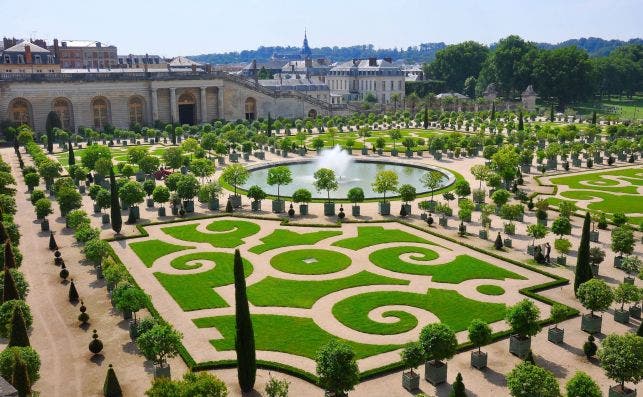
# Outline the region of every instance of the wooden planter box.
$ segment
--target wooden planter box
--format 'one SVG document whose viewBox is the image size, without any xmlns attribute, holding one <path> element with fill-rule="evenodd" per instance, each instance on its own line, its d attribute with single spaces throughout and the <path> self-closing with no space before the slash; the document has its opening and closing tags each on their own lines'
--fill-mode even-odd
<svg viewBox="0 0 643 397">
<path fill-rule="evenodd" d="M 419 374 L 413 373 L 415 372 L 403 372 L 402 380 L 402 384 L 403 388 L 410 392 L 411 392 L 415 391 L 419 389 L 420 378 Z"/>
<path fill-rule="evenodd" d="M 244 160 L 247 161 L 251 160 L 250 159 L 250 153 L 248 152 L 244 152 L 242 155 Z"/>
<path fill-rule="evenodd" d="M 41 226 L 41 231 L 45 232 L 50 230 L 49 223 L 48 219 L 43 219 L 40 226 Z"/>
<path fill-rule="evenodd" d="M 409 204 L 402 204 L 402 205 L 405 209 L 406 214 L 407 216 L 411 215 L 411 205 Z"/>
<path fill-rule="evenodd" d="M 391 153 L 391 156 L 396 157 L 398 156 L 398 151 L 396 149 L 392 149 L 390 153 Z"/>
<path fill-rule="evenodd" d="M 608 397 L 636 397 L 637 395 L 637 391 L 626 388 L 623 390 L 620 385 L 616 385 L 618 386 L 613 386 L 609 388 Z"/>
<path fill-rule="evenodd" d="M 361 215 L 361 208 L 359 205 L 355 205 L 351 207 L 351 212 L 352 216 L 357 217 Z M 419 380 L 419 375 L 418 378 Z"/>
<path fill-rule="evenodd" d="M 166 215 L 166 211 L 165 207 L 162 207 L 158 208 L 158 216 L 161 217 L 165 217 Z"/>
<path fill-rule="evenodd" d="M 241 196 L 239 195 L 230 195 L 229 198 L 233 207 L 236 208 L 242 207 L 241 206 Z"/>
<path fill-rule="evenodd" d="M 208 209 L 211 210 L 215 211 L 219 210 L 220 206 L 220 204 L 219 199 L 210 199 L 208 202 Z"/>
<path fill-rule="evenodd" d="M 446 217 L 440 217 L 439 220 L 439 225 L 443 227 L 447 227 L 448 223 L 448 218 Z"/>
<path fill-rule="evenodd" d="M 556 258 L 556 263 L 561 266 L 565 266 L 566 264 L 566 257 L 562 256 L 560 256 Z"/>
<path fill-rule="evenodd" d="M 516 335 L 511 335 L 509 340 L 510 340 L 509 352 L 522 359 L 527 355 L 531 347 L 531 338 L 528 337 L 523 339 L 520 338 Z"/>
<path fill-rule="evenodd" d="M 630 306 L 629 309 L 629 313 L 632 318 L 639 319 L 640 321 L 641 317 L 641 307 L 639 306 Z"/>
<path fill-rule="evenodd" d="M 512 239 L 508 238 L 505 238 L 503 241 L 503 245 L 508 248 L 512 248 Z"/>
<path fill-rule="evenodd" d="M 378 213 L 382 215 L 390 215 L 390 202 L 379 202 L 378 205 Z"/>
<path fill-rule="evenodd" d="M 600 333 L 602 328 L 602 317 L 594 315 L 594 317 L 590 314 L 586 314 L 582 316 L 581 323 L 581 330 L 591 334 Z"/>
<path fill-rule="evenodd" d="M 253 200 L 251 203 L 251 210 L 256 212 L 261 210 L 261 201 L 259 201 Z"/>
<path fill-rule="evenodd" d="M 439 361 L 435 363 L 431 361 L 427 361 L 425 365 L 425 379 L 434 386 L 442 383 L 446 382 L 447 378 L 447 364 Z"/>
<path fill-rule="evenodd" d="M 329 202 L 331 203 L 326 202 L 325 204 L 324 202 L 324 215 L 327 216 L 334 216 L 335 214 L 335 203 L 333 202 Z"/>
<path fill-rule="evenodd" d="M 161 378 L 165 378 L 170 379 L 171 377 L 171 368 L 169 364 L 164 365 L 166 366 L 161 366 L 155 365 L 154 368 L 154 378 L 156 379 Z"/>
<path fill-rule="evenodd" d="M 618 269 L 622 268 L 621 267 L 621 263 L 623 259 L 623 257 L 621 256 L 616 256 L 614 259 L 614 267 Z"/>
<path fill-rule="evenodd" d="M 368 148 L 364 147 L 361 150 L 361 154 L 364 155 L 368 155 Z"/>
<path fill-rule="evenodd" d="M 599 240 L 599 232 L 597 231 L 590 231 L 590 241 L 593 242 L 597 243 Z"/>
<path fill-rule="evenodd" d="M 628 310 L 622 310 L 618 309 L 614 311 L 614 320 L 619 323 L 624 324 L 628 324 L 629 320 L 630 314 Z"/>
<path fill-rule="evenodd" d="M 285 210 L 285 201 L 283 200 L 273 200 L 272 203 L 272 212 L 277 213 L 283 213 Z"/>
<path fill-rule="evenodd" d="M 487 353 L 483 352 L 479 352 L 475 350 L 471 352 L 471 357 L 470 362 L 471 366 L 480 369 L 487 367 L 488 356 Z"/>
<path fill-rule="evenodd" d="M 300 203 L 299 208 L 300 215 L 308 215 L 309 211 L 308 210 L 308 205 L 306 204 L 301 204 Z"/>
<path fill-rule="evenodd" d="M 548 329 L 548 339 L 550 342 L 558 344 L 563 343 L 564 335 L 564 329 L 558 328 L 553 327 Z"/>
<path fill-rule="evenodd" d="M 482 229 L 480 230 L 479 231 L 479 238 L 486 240 L 488 239 L 488 233 L 486 229 Z"/>
</svg>

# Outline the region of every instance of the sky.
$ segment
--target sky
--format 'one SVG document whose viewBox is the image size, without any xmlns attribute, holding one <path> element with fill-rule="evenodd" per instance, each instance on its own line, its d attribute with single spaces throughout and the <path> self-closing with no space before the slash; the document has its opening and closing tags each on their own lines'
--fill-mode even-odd
<svg viewBox="0 0 643 397">
<path fill-rule="evenodd" d="M 593 36 L 608 39 L 628 39 L 643 36 L 643 0 L 400 0 L 244 0 L 240 1 L 220 0 L 110 0 L 106 1 L 84 0 L 24 0 L 19 8 L 14 1 L 0 0 L 3 16 L 0 30 L 3 36 L 20 38 L 71 39 L 95 40 L 116 45 L 120 54 L 155 54 L 163 56 L 189 55 L 255 49 L 260 46 L 283 45 L 301 46 L 305 28 L 311 47 L 372 44 L 377 48 L 405 48 L 428 42 L 444 42 L 449 44 L 472 40 L 488 44 L 514 33 L 530 41 L 557 43 L 568 39 Z"/>
</svg>

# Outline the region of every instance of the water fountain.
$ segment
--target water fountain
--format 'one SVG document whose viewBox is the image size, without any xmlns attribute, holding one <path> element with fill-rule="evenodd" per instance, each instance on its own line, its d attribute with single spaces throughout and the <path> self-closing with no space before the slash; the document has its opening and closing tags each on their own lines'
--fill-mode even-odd
<svg viewBox="0 0 643 397">
<path fill-rule="evenodd" d="M 330 149 L 323 150 L 314 162 L 315 171 L 321 168 L 327 168 L 333 170 L 337 178 L 340 183 L 349 181 L 351 179 L 347 177 L 346 172 L 350 166 L 354 161 L 352 156 L 350 155 L 338 145 L 337 145 Z"/>
</svg>

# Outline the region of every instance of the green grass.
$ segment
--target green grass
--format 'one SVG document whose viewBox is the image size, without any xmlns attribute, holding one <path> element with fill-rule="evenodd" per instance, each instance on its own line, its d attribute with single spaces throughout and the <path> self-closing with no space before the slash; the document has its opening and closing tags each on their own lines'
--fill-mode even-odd
<svg viewBox="0 0 643 397">
<path fill-rule="evenodd" d="M 590 116 L 595 109 L 598 115 L 615 116 L 624 119 L 641 119 L 643 116 L 641 109 L 643 106 L 643 96 L 638 95 L 634 95 L 631 100 L 623 96 L 620 100 L 616 97 L 611 99 L 606 98 L 600 102 L 588 102 L 580 104 L 574 107 L 579 113 Z M 614 108 L 615 112 L 610 111 L 610 108 Z"/>
<path fill-rule="evenodd" d="M 261 239 L 263 244 L 255 246 L 249 249 L 250 252 L 258 254 L 274 249 L 288 246 L 307 245 L 312 245 L 324 239 L 342 234 L 342 231 L 321 231 L 306 233 L 299 233 L 283 229 L 276 229 L 269 235 Z"/>
<path fill-rule="evenodd" d="M 337 241 L 331 245 L 354 250 L 358 250 L 372 245 L 395 242 L 406 242 L 434 244 L 422 238 L 398 229 L 386 229 L 380 226 L 363 226 L 357 228 L 358 232 L 358 236 Z"/>
<path fill-rule="evenodd" d="M 345 325 L 355 330 L 366 333 L 373 334 L 391 335 L 406 332 L 417 326 L 418 322 L 414 316 L 404 311 L 389 311 L 384 314 L 388 317 L 396 317 L 399 321 L 392 323 L 382 323 L 371 320 L 368 316 L 369 312 L 380 307 L 394 305 L 402 305 L 415 307 L 429 311 L 437 316 L 441 322 L 449 326 L 456 332 L 465 330 L 474 318 L 479 318 L 489 323 L 501 320 L 505 316 L 506 306 L 502 304 L 481 302 L 465 298 L 456 291 L 436 289 L 429 289 L 426 294 L 390 291 L 371 292 L 350 297 L 336 304 L 332 311 L 334 316 Z"/>
<path fill-rule="evenodd" d="M 559 194 L 564 197 L 575 200 L 587 200 L 595 198 L 599 198 L 603 201 L 589 203 L 587 207 L 591 210 L 597 210 L 609 213 L 614 213 L 621 212 L 626 214 L 631 213 L 643 213 L 643 201 L 639 195 L 615 195 L 603 192 L 570 190 Z"/>
<path fill-rule="evenodd" d="M 408 253 L 414 254 L 412 258 L 419 261 L 430 261 L 438 258 L 437 252 L 421 247 L 393 247 L 372 252 L 368 259 L 377 266 L 392 271 L 408 274 L 432 276 L 432 282 L 457 283 L 472 279 L 493 279 L 504 280 L 505 278 L 524 279 L 524 277 L 476 258 L 466 255 L 459 255 L 451 262 L 433 265 L 429 264 L 424 265 L 405 262 L 400 259 L 400 255 Z"/>
<path fill-rule="evenodd" d="M 229 306 L 212 288 L 234 283 L 233 266 L 233 254 L 218 252 L 200 252 L 175 259 L 179 263 L 184 263 L 190 260 L 205 259 L 213 261 L 217 264 L 213 269 L 200 273 L 176 275 L 157 272 L 153 274 L 184 311 L 225 307 Z M 246 277 L 252 273 L 252 265 L 244 258 L 244 272 Z"/>
<path fill-rule="evenodd" d="M 259 225 L 252 222 L 235 220 L 219 220 L 211 223 L 205 228 L 210 231 L 217 233 L 202 233 L 197 230 L 198 223 L 176 226 L 167 227 L 160 229 L 165 233 L 179 240 L 202 243 L 208 243 L 215 247 L 224 248 L 231 248 L 236 247 L 244 243 L 244 238 L 257 233 L 260 229 Z"/>
<path fill-rule="evenodd" d="M 251 316 L 255 337 L 255 345 L 257 350 L 282 352 L 314 359 L 318 350 L 325 344 L 332 340 L 339 340 L 352 348 L 358 360 L 363 358 L 397 349 L 400 345 L 375 345 L 358 343 L 338 338 L 322 329 L 310 318 L 274 315 L 255 314 Z M 207 317 L 194 320 L 195 325 L 200 328 L 207 328 L 214 327 L 223 335 L 223 339 L 211 340 L 212 345 L 219 351 L 230 351 L 235 349 L 235 316 L 229 316 Z"/>
<path fill-rule="evenodd" d="M 488 295 L 495 295 L 493 296 L 501 295 L 505 293 L 505 291 L 502 287 L 494 285 L 480 285 L 476 287 L 476 290 L 480 293 Z"/>
<path fill-rule="evenodd" d="M 154 240 L 150 240 L 130 243 L 129 246 L 139 258 L 144 263 L 146 267 L 150 268 L 155 260 L 171 253 L 193 248 L 195 248 L 190 246 L 181 246 L 164 242 L 156 239 Z"/>
<path fill-rule="evenodd" d="M 302 281 L 281 279 L 268 276 L 264 279 L 249 286 L 247 290 L 249 300 L 253 305 L 258 306 L 291 307 L 298 308 L 311 308 L 318 299 L 331 293 L 353 287 L 373 285 L 408 285 L 410 281 L 391 278 L 370 273 L 366 271 L 361 272 L 347 277 L 337 279 L 314 281 Z"/>
<path fill-rule="evenodd" d="M 576 175 L 572 175 L 561 177 L 551 179 L 552 184 L 559 185 L 567 185 L 570 189 L 593 190 L 611 192 L 616 192 L 630 194 L 637 194 L 637 186 L 643 186 L 643 169 L 639 168 L 632 168 L 628 169 L 616 170 L 604 172 Z M 619 187 L 617 181 L 603 178 L 604 175 L 618 176 L 632 185 L 628 186 Z M 582 181 L 588 183 L 583 185 Z"/>
<path fill-rule="evenodd" d="M 280 271 L 294 274 L 315 275 L 333 273 L 343 270 L 351 265 L 351 258 L 341 253 L 320 249 L 305 249 L 303 250 L 294 250 L 284 252 L 273 257 L 270 262 L 271 266 Z M 305 262 L 308 260 L 314 260 L 314 262 Z"/>
</svg>

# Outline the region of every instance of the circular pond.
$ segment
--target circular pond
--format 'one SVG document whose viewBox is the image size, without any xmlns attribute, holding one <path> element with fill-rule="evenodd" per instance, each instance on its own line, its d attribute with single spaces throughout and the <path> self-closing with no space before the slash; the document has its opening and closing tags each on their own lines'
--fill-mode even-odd
<svg viewBox="0 0 643 397">
<path fill-rule="evenodd" d="M 250 169 L 250 175 L 248 181 L 241 187 L 247 190 L 250 186 L 258 185 L 269 195 L 277 195 L 277 185 L 271 186 L 267 184 L 267 177 L 270 168 L 284 164 L 292 170 L 293 183 L 279 188 L 281 196 L 290 197 L 294 191 L 303 188 L 310 190 L 314 198 L 323 199 L 327 197 L 326 191 L 319 192 L 315 189 L 313 175 L 316 170 L 325 166 L 335 170 L 339 186 L 337 190 L 329 193 L 332 199 L 346 199 L 348 191 L 355 187 L 361 187 L 366 198 L 376 198 L 382 195 L 373 191 L 372 184 L 377 173 L 383 170 L 391 170 L 398 175 L 399 185 L 409 184 L 415 187 L 418 194 L 429 192 L 421 183 L 421 176 L 432 169 L 444 174 L 439 189 L 455 182 L 455 176 L 449 171 L 436 167 L 418 164 L 404 164 L 400 162 L 388 161 L 363 161 L 355 160 L 346 165 L 343 165 L 339 168 L 335 168 L 334 164 L 322 164 L 318 161 L 299 161 L 264 165 Z M 396 193 L 388 192 L 386 197 L 394 197 Z"/>
</svg>

